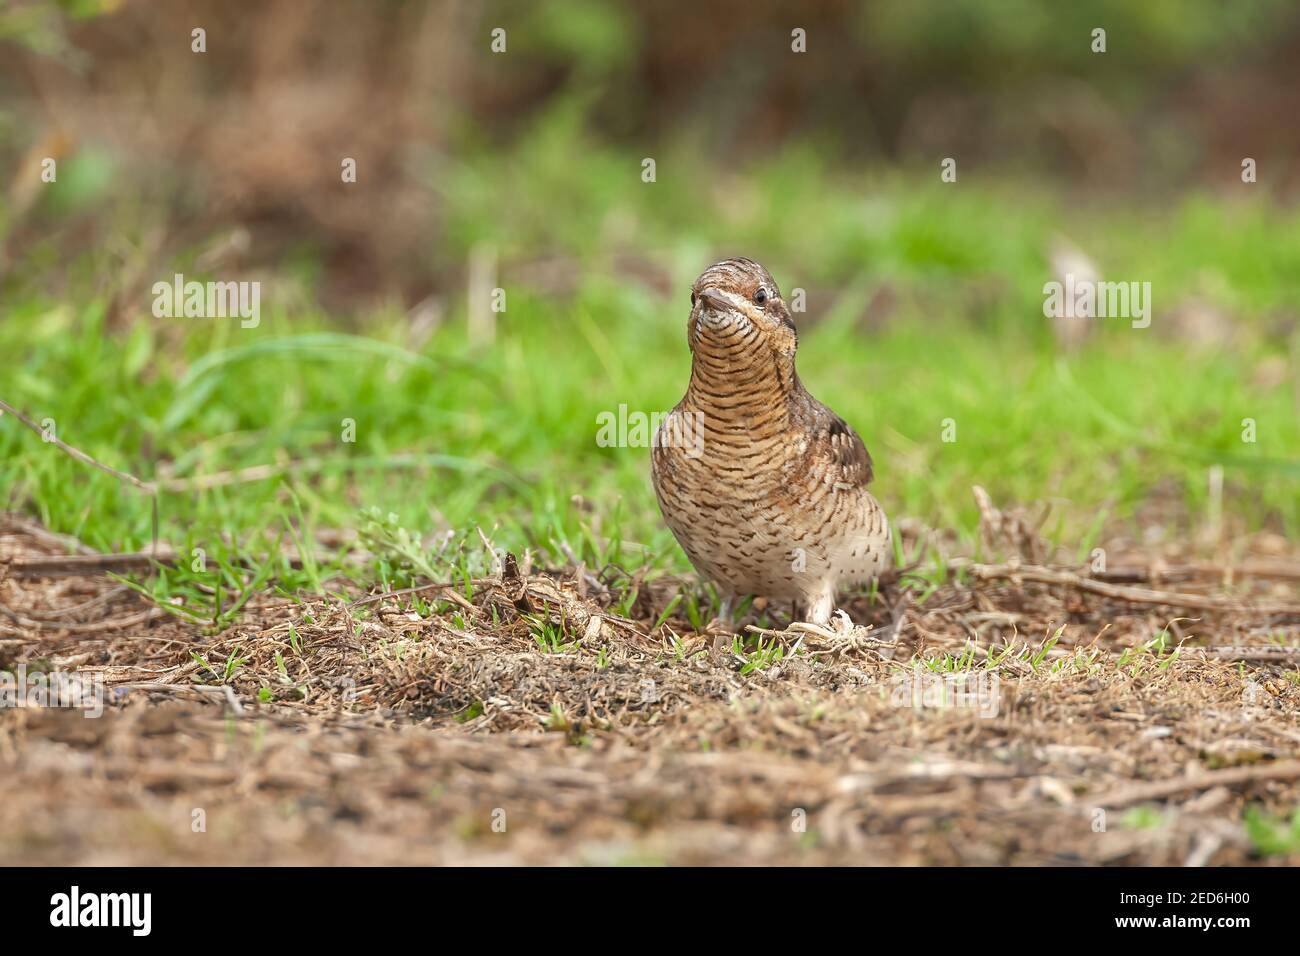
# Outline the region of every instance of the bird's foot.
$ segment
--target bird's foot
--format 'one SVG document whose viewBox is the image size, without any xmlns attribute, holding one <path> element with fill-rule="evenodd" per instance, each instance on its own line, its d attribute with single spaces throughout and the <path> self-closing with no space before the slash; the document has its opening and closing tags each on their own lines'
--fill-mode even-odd
<svg viewBox="0 0 1300 956">
<path fill-rule="evenodd" d="M 712 634 L 710 645 L 710 653 L 715 658 L 723 658 L 731 652 L 735 639 L 734 633 L 727 631 L 719 631 Z"/>
<path fill-rule="evenodd" d="M 844 610 L 841 609 L 836 611 L 831 623 L 831 629 L 840 637 L 852 637 L 859 630 L 865 631 L 869 629 L 855 624 Z"/>
<path fill-rule="evenodd" d="M 715 656 L 724 656 L 730 652 L 736 633 L 735 624 L 728 601 L 724 603 L 721 612 L 718 616 L 711 619 L 705 626 L 703 630 L 703 635 L 709 638 L 711 652 Z"/>
<path fill-rule="evenodd" d="M 794 642 L 789 648 L 788 655 L 793 655 L 803 647 L 805 640 L 810 637 L 823 640 L 836 647 L 843 646 L 846 642 L 852 644 L 867 636 L 871 628 L 855 625 L 845 612 L 839 610 L 835 617 L 823 624 L 812 622 L 794 621 L 782 630 L 777 630 L 748 625 L 745 630 L 759 635 L 786 640 L 793 638 Z"/>
<path fill-rule="evenodd" d="M 713 618 L 707 622 L 703 629 L 702 633 L 711 634 L 717 632 L 724 632 L 730 634 L 735 634 L 735 627 L 733 619 L 729 616 L 725 617 L 719 616 Z"/>
<path fill-rule="evenodd" d="M 803 622 L 792 622 L 787 630 L 793 632 L 797 632 L 816 635 L 829 640 L 839 640 L 856 637 L 869 631 L 870 627 L 859 626 L 854 623 L 844 610 L 837 610 L 827 623 Z"/>
<path fill-rule="evenodd" d="M 710 620 L 703 629 L 703 634 L 711 638 L 710 642 L 712 653 L 716 656 L 724 655 L 730 651 L 736 633 L 733 610 L 735 598 L 724 594 L 721 599 L 718 615 Z"/>
<path fill-rule="evenodd" d="M 887 646 L 889 642 L 879 640 L 873 632 L 873 626 L 856 625 L 845 611 L 839 610 L 825 623 L 793 621 L 783 633 L 787 635 L 798 634 L 798 638 L 790 653 L 796 652 L 804 643 L 806 638 L 820 639 L 824 644 L 809 644 L 809 652 L 814 656 L 829 654 L 837 655 L 847 650 L 880 654 L 879 648 Z"/>
</svg>

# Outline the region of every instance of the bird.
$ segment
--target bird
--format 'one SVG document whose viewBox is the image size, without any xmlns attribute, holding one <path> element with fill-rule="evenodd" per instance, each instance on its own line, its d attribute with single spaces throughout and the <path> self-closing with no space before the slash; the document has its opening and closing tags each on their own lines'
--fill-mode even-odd
<svg viewBox="0 0 1300 956">
<path fill-rule="evenodd" d="M 715 584 L 722 602 L 717 623 L 730 628 L 735 604 L 744 595 L 795 602 L 794 613 L 823 628 L 832 621 L 837 590 L 875 579 L 893 563 L 890 528 L 882 507 L 866 488 L 873 478 L 873 462 L 861 437 L 839 415 L 810 395 L 796 372 L 797 330 L 775 280 L 763 266 L 748 258 L 729 258 L 707 267 L 691 286 L 687 336 L 692 358 L 690 379 L 682 399 L 662 420 L 651 443 L 652 480 L 662 517 L 698 573 Z M 852 625 L 842 611 L 836 624 Z"/>
</svg>

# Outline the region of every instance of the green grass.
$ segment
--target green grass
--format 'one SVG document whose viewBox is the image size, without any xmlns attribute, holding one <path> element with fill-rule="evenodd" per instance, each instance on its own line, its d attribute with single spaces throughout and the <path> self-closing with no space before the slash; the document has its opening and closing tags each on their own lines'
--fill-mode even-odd
<svg viewBox="0 0 1300 956">
<path fill-rule="evenodd" d="M 161 536 L 187 553 L 203 548 L 208 568 L 163 583 L 203 595 L 204 616 L 220 622 L 246 597 L 248 565 L 287 591 L 317 591 L 333 569 L 328 562 L 295 569 L 264 543 L 289 532 L 305 540 L 325 527 L 359 528 L 388 561 L 377 573 L 393 588 L 427 576 L 470 576 L 465 553 L 482 553 L 477 526 L 500 548 L 533 548 L 555 562 L 569 552 L 596 566 L 687 568 L 653 503 L 646 448 L 598 448 L 597 415 L 623 405 L 646 414 L 671 408 L 687 382 L 686 287 L 715 253 L 747 253 L 765 261 L 785 290 L 805 286 L 821 321 L 802 333 L 798 367 L 807 386 L 860 430 L 876 460 L 875 492 L 893 517 L 913 516 L 971 537 L 978 520 L 969 486 L 983 484 L 999 504 L 1049 500 L 1057 516 L 1045 530 L 1072 548 L 1086 548 L 1104 522 L 1123 522 L 1157 492 L 1191 524 L 1207 519 L 1209 470 L 1224 467 L 1226 511 L 1250 528 L 1271 525 L 1294 537 L 1300 529 L 1300 398 L 1294 383 L 1300 339 L 1270 332 L 1284 303 L 1299 301 L 1300 220 L 1258 198 L 1187 199 L 1160 211 L 1113 207 L 1075 213 L 1064 201 L 967 176 L 954 187 L 891 174 L 866 182 L 824 173 L 810 152 L 787 152 L 719 185 L 673 153 L 659 159 L 659 183 L 641 184 L 634 158 L 592 148 L 583 164 L 565 163 L 560 116 L 507 156 L 449 170 L 438 187 L 448 207 L 447 253 L 488 241 L 500 249 L 508 303 L 492 348 L 469 346 L 459 297 L 430 339 L 411 349 L 407 319 L 395 309 L 341 322 L 301 304 L 307 297 L 264 291 L 261 327 L 241 330 L 237 320 L 153 319 L 144 300 L 126 328 L 104 328 L 113 270 L 97 253 L 68 267 L 57 298 L 35 280 L 9 280 L 0 328 L 0 353 L 8 357 L 0 397 L 55 425 L 60 438 L 140 478 L 180 479 L 260 465 L 282 465 L 270 478 L 160 494 Z M 7 502 L 103 550 L 141 548 L 152 536 L 149 498 L 75 462 L 7 417 L 0 421 L 0 491 Z M 1062 227 L 1113 277 L 1154 282 L 1155 316 L 1150 330 L 1104 320 L 1090 349 L 1068 362 L 1057 358 L 1041 310 L 1045 247 Z M 1162 321 L 1185 295 L 1209 302 L 1234 317 L 1239 332 L 1230 347 L 1198 352 L 1161 335 Z M 573 257 L 579 282 L 571 294 L 549 294 L 511 280 L 510 262 L 544 255 Z M 609 276 L 610 248 L 636 249 L 672 273 L 671 294 Z M 864 309 L 884 289 L 895 304 L 883 325 Z M 1290 376 L 1268 383 L 1260 367 L 1289 361 Z M 1243 418 L 1255 419 L 1258 442 L 1241 441 Z M 739 188 L 744 203 L 719 200 L 722 186 Z M 946 419 L 956 424 L 956 442 L 941 440 Z M 347 419 L 355 421 L 355 443 L 342 440 Z"/>
<path fill-rule="evenodd" d="M 1284 855 L 1300 853 L 1300 808 L 1296 809 L 1289 821 L 1274 817 L 1262 811 L 1258 807 L 1252 806 L 1246 809 L 1243 819 L 1247 835 L 1257 852 L 1263 855 Z"/>
</svg>

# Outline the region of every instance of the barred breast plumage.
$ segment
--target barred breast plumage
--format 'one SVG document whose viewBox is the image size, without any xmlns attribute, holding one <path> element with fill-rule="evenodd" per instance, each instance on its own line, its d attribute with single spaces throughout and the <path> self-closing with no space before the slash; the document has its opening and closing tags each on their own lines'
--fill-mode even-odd
<svg viewBox="0 0 1300 956">
<path fill-rule="evenodd" d="M 735 597 L 750 595 L 796 600 L 809 621 L 824 625 L 831 617 L 837 588 L 865 582 L 881 573 L 892 560 L 888 527 L 882 508 L 866 488 L 873 476 L 872 461 L 860 437 L 842 419 L 806 391 L 795 372 L 796 330 L 774 280 L 763 267 L 747 259 L 732 259 L 710 266 L 693 285 L 688 336 L 694 358 L 687 393 L 660 426 L 652 451 L 653 482 L 664 519 L 699 573 L 716 583 L 724 599 L 725 618 Z"/>
</svg>

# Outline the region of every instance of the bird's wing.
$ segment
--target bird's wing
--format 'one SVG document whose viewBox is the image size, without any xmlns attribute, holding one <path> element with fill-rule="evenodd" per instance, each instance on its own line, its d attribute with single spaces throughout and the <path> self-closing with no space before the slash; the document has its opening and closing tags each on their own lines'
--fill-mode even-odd
<svg viewBox="0 0 1300 956">
<path fill-rule="evenodd" d="M 873 479 L 873 466 L 871 457 L 859 435 L 842 419 L 827 409 L 813 432 L 808 454 L 829 463 L 836 483 L 856 487 L 865 487 Z"/>
</svg>

